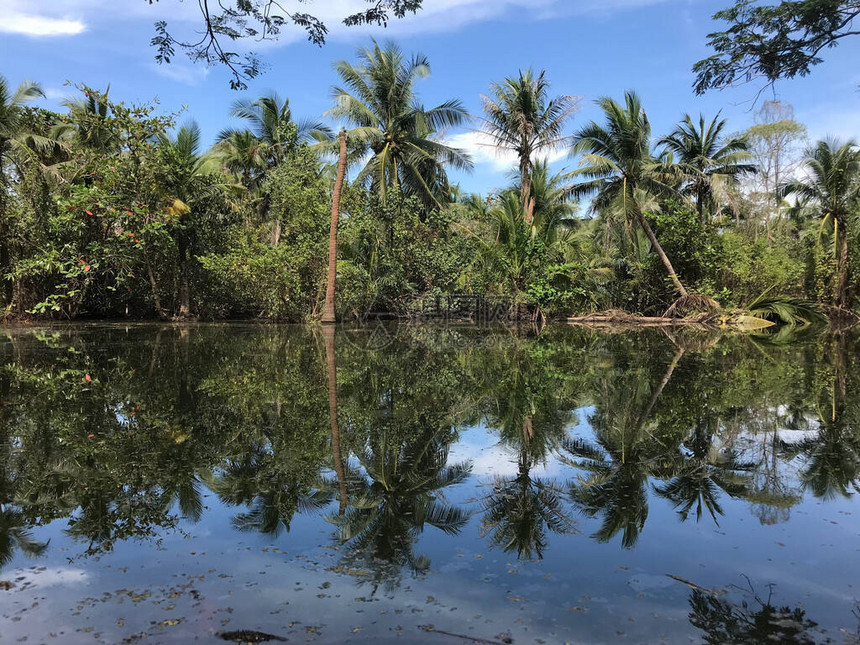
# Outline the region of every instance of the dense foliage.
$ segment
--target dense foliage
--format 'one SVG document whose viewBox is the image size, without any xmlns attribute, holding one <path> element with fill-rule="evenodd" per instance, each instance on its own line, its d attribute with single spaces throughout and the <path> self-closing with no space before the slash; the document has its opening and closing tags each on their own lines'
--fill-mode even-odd
<svg viewBox="0 0 860 645">
<path fill-rule="evenodd" d="M 374 312 L 405 313 L 454 294 L 496 298 L 511 312 L 533 316 L 567 316 L 609 309 L 660 315 L 686 299 L 744 309 L 763 297 L 814 302 L 843 311 L 853 308 L 857 289 L 855 244 L 860 193 L 860 150 L 854 142 L 821 141 L 803 153 L 805 128 L 794 121 L 790 106 L 768 101 L 746 132 L 732 133 L 724 119 L 686 116 L 663 138 L 653 134 L 646 110 L 635 92 L 598 101 L 604 117 L 568 130 L 579 100 L 571 95 L 553 96 L 546 74 L 526 71 L 491 86 L 481 123 L 489 141 L 517 157 L 510 186 L 489 195 L 474 195 L 449 181 L 448 170 L 470 168 L 470 155 L 449 145 L 444 135 L 470 118 L 457 98 L 426 109 L 418 97 L 418 84 L 431 70 L 424 56 L 407 57 L 395 44 L 375 44 L 336 66 L 343 81 L 326 116 L 344 123 L 351 179 L 343 189 L 337 235 L 329 240 L 336 129 L 324 121 L 295 119 L 288 101 L 274 95 L 236 100 L 230 112 L 244 127 L 226 127 L 207 151 L 197 125 L 154 104 L 128 105 L 85 85 L 75 86 L 61 113 L 37 107 L 39 85 L 26 83 L 16 90 L 0 81 L 0 295 L 5 317 L 259 318 L 299 322 L 321 316 L 330 248 L 337 250 L 337 313 L 344 320 Z M 568 149 L 579 164 L 556 171 L 540 155 Z"/>
</svg>

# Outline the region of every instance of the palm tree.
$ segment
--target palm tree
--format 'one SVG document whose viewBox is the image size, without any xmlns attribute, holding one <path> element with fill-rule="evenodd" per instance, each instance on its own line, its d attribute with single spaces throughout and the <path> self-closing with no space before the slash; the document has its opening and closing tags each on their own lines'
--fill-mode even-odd
<svg viewBox="0 0 860 645">
<path fill-rule="evenodd" d="M 427 207 L 440 207 L 447 202 L 450 191 L 445 168 L 470 169 L 472 164 L 467 153 L 443 144 L 436 138 L 441 129 L 459 126 L 467 119 L 467 113 L 459 100 L 449 100 L 431 109 L 425 109 L 417 99 L 414 89 L 415 81 L 430 74 L 430 66 L 426 57 L 417 54 L 407 61 L 397 45 L 390 43 L 383 48 L 374 41 L 373 48 L 360 50 L 358 66 L 343 60 L 335 65 L 345 87 L 334 87 L 335 106 L 327 114 L 348 122 L 355 127 L 349 132 L 350 146 L 357 156 L 369 152 L 370 158 L 356 177 L 356 182 L 370 186 L 385 203 L 388 191 L 393 188 L 407 195 L 416 195 Z"/>
<path fill-rule="evenodd" d="M 217 143 L 211 153 L 213 159 L 218 161 L 229 172 L 249 191 L 257 191 L 265 177 L 266 165 L 266 149 L 263 143 L 249 130 L 231 130 L 222 132 Z"/>
<path fill-rule="evenodd" d="M 605 113 L 606 125 L 602 126 L 593 121 L 578 131 L 573 138 L 573 153 L 583 155 L 583 165 L 571 175 L 586 178 L 571 191 L 577 197 L 594 196 L 591 206 L 592 212 L 611 211 L 619 213 L 627 222 L 634 221 L 639 224 L 666 268 L 675 288 L 683 298 L 689 295 L 676 273 L 671 262 L 659 243 L 643 213 L 660 207 L 655 198 L 672 193 L 671 189 L 658 172 L 660 165 L 651 152 L 651 125 L 638 97 L 634 92 L 627 91 L 624 106 L 605 96 L 596 102 Z"/>
<path fill-rule="evenodd" d="M 68 98 L 63 101 L 63 105 L 68 109 L 72 122 L 71 127 L 63 130 L 66 136 L 72 135 L 82 146 L 98 151 L 107 151 L 115 142 L 115 136 L 107 122 L 110 115 L 110 105 L 108 100 L 110 86 L 103 92 L 92 90 L 86 87 L 82 88 L 83 98 Z"/>
<path fill-rule="evenodd" d="M 332 197 L 332 211 L 330 223 L 330 229 L 328 254 L 327 282 L 324 309 L 322 319 L 322 323 L 332 323 L 336 322 L 335 304 L 338 243 L 338 224 L 342 191 L 345 179 L 347 160 L 347 152 L 346 133 L 341 131 L 338 137 L 339 149 L 337 171 Z"/>
<path fill-rule="evenodd" d="M 323 123 L 306 119 L 294 122 L 288 98 L 282 101 L 277 94 L 271 94 L 252 101 L 245 99 L 234 102 L 232 109 L 232 116 L 246 120 L 250 123 L 253 134 L 265 147 L 265 154 L 270 167 L 276 166 L 283 161 L 290 147 L 297 143 L 308 143 L 331 139 L 331 129 Z M 231 130 L 222 132 L 222 138 L 228 138 Z"/>
<path fill-rule="evenodd" d="M 709 123 L 701 114 L 696 125 L 688 113 L 669 135 L 661 139 L 658 144 L 677 156 L 677 168 L 686 179 L 684 192 L 694 198 L 697 211 L 704 224 L 706 211 L 712 214 L 718 206 L 718 201 L 729 187 L 736 184 L 740 175 L 756 172 L 756 166 L 748 162 L 750 158 L 744 138 L 722 136 L 727 122 L 716 115 Z"/>
<path fill-rule="evenodd" d="M 490 205 L 475 197 L 463 202 L 466 207 L 479 220 L 489 222 L 491 233 L 489 240 L 482 240 L 483 251 L 478 260 L 488 265 L 491 271 L 511 281 L 515 290 L 524 288 L 529 268 L 538 260 L 542 252 L 549 261 L 562 262 L 571 237 L 571 231 L 576 221 L 573 217 L 577 210 L 577 205 L 569 200 L 571 187 L 564 182 L 565 176 L 561 174 L 551 175 L 547 162 L 540 160 L 534 165 L 531 179 L 530 200 L 532 209 L 530 215 L 526 210 L 518 188 L 512 188 L 504 192 Z"/>
<path fill-rule="evenodd" d="M 20 84 L 16 91 L 12 93 L 5 78 L 0 75 L 0 271 L 4 277 L 9 272 L 11 255 L 7 216 L 7 199 L 8 195 L 7 176 L 5 170 L 5 162 L 22 145 L 21 138 L 23 134 L 22 113 L 25 103 L 45 95 L 37 83 L 26 81 Z M 6 306 L 10 306 L 13 296 L 13 282 L 3 277 L 4 284 L 3 295 Z"/>
<path fill-rule="evenodd" d="M 520 71 L 518 77 L 510 77 L 499 83 L 494 83 L 490 89 L 490 96 L 483 96 L 484 129 L 496 146 L 516 154 L 518 161 L 522 200 L 525 207 L 527 222 L 531 223 L 534 207 L 531 201 L 531 177 L 536 153 L 552 151 L 565 145 L 568 139 L 563 133 L 565 124 L 578 106 L 578 98 L 570 96 L 549 97 L 549 83 L 543 70 L 536 77 L 532 70 Z"/>
<path fill-rule="evenodd" d="M 160 147 L 170 158 L 169 174 L 165 179 L 169 203 L 168 212 L 178 218 L 173 230 L 178 254 L 179 282 L 179 317 L 188 317 L 191 313 L 190 265 L 194 254 L 194 246 L 195 232 L 192 219 L 197 201 L 201 198 L 210 195 L 213 190 L 236 188 L 232 186 L 204 181 L 205 176 L 217 176 L 211 163 L 211 159 L 201 153 L 201 132 L 198 124 L 194 120 L 188 124 L 181 126 L 173 137 L 161 132 L 158 137 Z"/>
<path fill-rule="evenodd" d="M 834 246 L 836 250 L 837 268 L 836 305 L 841 308 L 847 308 L 851 305 L 849 291 L 849 261 L 848 220 L 855 211 L 860 195 L 860 150 L 853 139 L 843 143 L 834 139 L 826 139 L 818 142 L 816 146 L 808 151 L 804 164 L 808 175 L 806 179 L 789 183 L 782 188 L 783 195 L 793 195 L 817 204 L 822 220 L 822 227 L 832 221 L 834 228 Z"/>
</svg>

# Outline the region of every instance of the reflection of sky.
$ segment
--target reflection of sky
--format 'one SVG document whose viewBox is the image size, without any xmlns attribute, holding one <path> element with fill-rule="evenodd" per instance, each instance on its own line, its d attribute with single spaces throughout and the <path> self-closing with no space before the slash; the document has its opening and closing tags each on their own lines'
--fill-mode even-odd
<svg viewBox="0 0 860 645">
<path fill-rule="evenodd" d="M 162 541 L 126 542 L 100 557 L 82 557 L 87 543 L 69 541 L 62 520 L 33 531 L 38 540 L 51 540 L 47 555 L 35 561 L 18 555 L 0 574 L 17 585 L 9 592 L 0 591 L 1 642 L 13 642 L 26 634 L 31 642 L 51 641 L 67 643 L 114 642 L 146 631 L 145 643 L 185 643 L 197 637 L 205 642 L 221 629 L 254 629 L 287 636 L 298 643 L 313 637 L 318 642 L 445 642 L 441 635 L 421 632 L 418 625 L 492 640 L 500 633 L 511 633 L 518 644 L 541 639 L 547 643 L 696 642 L 699 633 L 687 622 L 689 588 L 665 575 L 671 574 L 707 588 L 747 585 L 746 575 L 760 596 L 773 584 L 774 604 L 803 605 L 810 617 L 831 631 L 856 626 L 851 611 L 858 597 L 856 566 L 860 518 L 854 498 L 826 502 L 808 498 L 793 508 L 788 522 L 765 526 L 749 513 L 749 503 L 719 495 L 725 513 L 716 524 L 707 516 L 682 522 L 673 508 L 649 488 L 647 521 L 635 549 L 621 549 L 619 535 L 604 545 L 592 538 L 600 520 L 578 517 L 575 535 L 551 535 L 541 562 L 517 562 L 515 554 L 492 548 L 482 536 L 480 502 L 494 477 L 516 474 L 515 457 L 498 444 L 498 433 L 480 426 L 462 430 L 450 453 L 449 464 L 471 459 L 474 471 L 467 482 L 445 492 L 448 499 L 463 502 L 474 513 L 461 534 L 451 537 L 427 525 L 414 550 L 431 558 L 431 574 L 415 579 L 406 571 L 398 591 L 373 593 L 364 570 L 346 572 L 338 568 L 343 550 L 333 539 L 333 527 L 321 512 L 295 516 L 290 532 L 274 537 L 234 531 L 229 519 L 241 509 L 226 508 L 209 492 L 203 501 L 207 508 L 200 524 L 182 524 L 183 531 L 164 534 Z M 563 484 L 577 475 L 575 470 L 553 459 L 533 472 Z M 592 410 L 580 409 L 569 433 L 588 437 L 587 418 Z"/>
</svg>

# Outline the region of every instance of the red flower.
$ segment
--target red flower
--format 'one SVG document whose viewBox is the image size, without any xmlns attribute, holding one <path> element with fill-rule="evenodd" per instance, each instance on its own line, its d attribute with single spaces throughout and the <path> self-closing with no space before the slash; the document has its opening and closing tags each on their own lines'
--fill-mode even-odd
<svg viewBox="0 0 860 645">
<path fill-rule="evenodd" d="M 91 382 L 92 380 L 91 376 L 88 374 L 86 374 L 85 377 L 84 377 L 87 382 Z"/>
<path fill-rule="evenodd" d="M 86 265 L 84 268 L 84 272 L 89 272 L 91 268 L 91 265 Z"/>
<path fill-rule="evenodd" d="M 85 213 L 90 216 L 94 215 L 93 214 L 90 210 L 85 210 Z"/>
<path fill-rule="evenodd" d="M 88 438 L 94 438 L 95 435 L 94 434 L 90 434 L 89 433 Z"/>
</svg>

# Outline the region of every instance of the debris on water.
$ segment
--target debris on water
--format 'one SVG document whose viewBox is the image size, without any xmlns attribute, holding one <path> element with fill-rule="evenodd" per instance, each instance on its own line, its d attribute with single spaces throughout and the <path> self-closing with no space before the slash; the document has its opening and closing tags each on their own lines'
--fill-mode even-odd
<svg viewBox="0 0 860 645">
<path fill-rule="evenodd" d="M 236 630 L 234 631 L 224 631 L 215 633 L 219 638 L 226 641 L 231 641 L 241 643 L 257 643 L 273 641 L 287 642 L 286 638 L 276 635 L 254 630 Z"/>
</svg>

